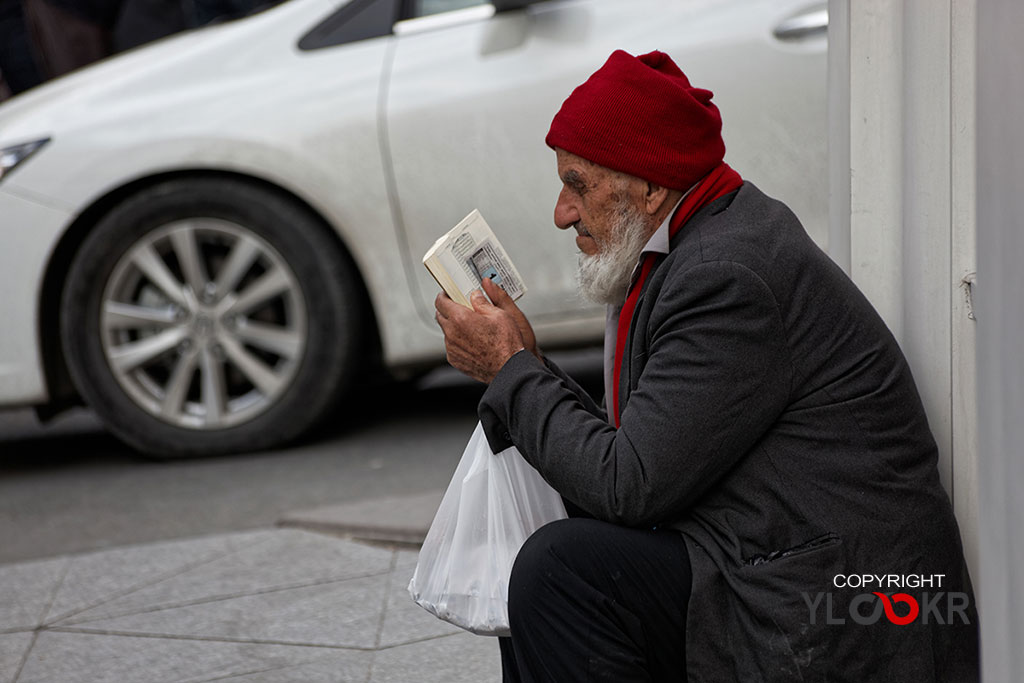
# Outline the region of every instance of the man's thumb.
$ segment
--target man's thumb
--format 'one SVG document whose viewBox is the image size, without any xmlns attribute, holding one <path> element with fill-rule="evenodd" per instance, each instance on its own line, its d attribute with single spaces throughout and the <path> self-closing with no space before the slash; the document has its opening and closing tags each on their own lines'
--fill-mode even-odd
<svg viewBox="0 0 1024 683">
<path fill-rule="evenodd" d="M 474 310 L 479 313 L 483 312 L 492 305 L 482 291 L 478 289 L 472 292 L 470 296 L 470 302 Z"/>
<path fill-rule="evenodd" d="M 494 305 L 500 308 L 505 309 L 509 303 L 513 302 L 505 290 L 494 282 L 491 278 L 485 278 L 482 282 L 484 289 Z"/>
</svg>

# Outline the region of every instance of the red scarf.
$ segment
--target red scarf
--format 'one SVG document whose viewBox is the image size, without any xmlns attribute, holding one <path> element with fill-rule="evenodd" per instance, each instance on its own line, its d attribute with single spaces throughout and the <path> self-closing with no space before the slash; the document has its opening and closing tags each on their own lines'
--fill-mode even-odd
<svg viewBox="0 0 1024 683">
<path fill-rule="evenodd" d="M 684 224 L 703 206 L 739 188 L 743 181 L 739 174 L 728 166 L 725 162 L 721 162 L 717 167 L 704 177 L 682 201 L 672 217 L 670 224 L 670 239 L 675 236 Z M 615 428 L 620 427 L 619 400 L 619 383 L 625 345 L 628 337 L 632 319 L 644 283 L 651 271 L 659 255 L 654 253 L 648 253 L 643 256 L 643 260 L 639 276 L 632 285 L 619 316 L 615 351 L 612 389 L 613 393 L 612 403 Z"/>
</svg>

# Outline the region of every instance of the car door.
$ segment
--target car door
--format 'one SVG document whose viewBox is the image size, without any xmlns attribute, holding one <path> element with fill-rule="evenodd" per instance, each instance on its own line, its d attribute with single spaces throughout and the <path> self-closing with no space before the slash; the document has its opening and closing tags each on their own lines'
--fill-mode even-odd
<svg viewBox="0 0 1024 683">
<path fill-rule="evenodd" d="M 637 55 L 657 48 L 670 54 L 696 85 L 713 90 L 723 115 L 728 163 L 764 190 L 787 201 L 822 245 L 826 236 L 827 196 L 825 159 L 826 41 L 819 6 L 808 8 L 806 0 L 552 0 L 507 12 L 482 3 L 457 11 L 413 18 L 396 25 L 385 103 L 386 142 L 399 230 L 415 270 L 414 293 L 428 316 L 438 287 L 418 262 L 436 238 L 476 207 L 487 218 L 520 270 L 529 290 L 520 303 L 543 336 L 553 340 L 575 342 L 589 335 L 596 340 L 604 317 L 594 306 L 583 306 L 575 294 L 576 251 L 572 235 L 553 228 L 552 211 L 559 188 L 553 152 L 542 141 L 562 100 L 618 47 Z M 804 30 L 785 32 L 794 22 Z M 420 9 L 432 1 L 420 0 Z"/>
</svg>

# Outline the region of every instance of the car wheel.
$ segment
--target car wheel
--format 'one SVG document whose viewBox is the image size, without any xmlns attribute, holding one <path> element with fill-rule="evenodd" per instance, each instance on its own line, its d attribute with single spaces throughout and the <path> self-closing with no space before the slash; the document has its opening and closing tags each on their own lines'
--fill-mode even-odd
<svg viewBox="0 0 1024 683">
<path fill-rule="evenodd" d="M 361 349 L 363 300 L 353 264 L 322 224 L 309 211 L 271 190 L 229 179 L 185 179 L 164 182 L 134 195 L 105 216 L 81 246 L 69 273 L 61 302 L 62 341 L 70 372 L 81 395 L 115 434 L 144 453 L 165 456 L 197 456 L 268 448 L 294 439 L 317 421 L 352 377 Z"/>
</svg>

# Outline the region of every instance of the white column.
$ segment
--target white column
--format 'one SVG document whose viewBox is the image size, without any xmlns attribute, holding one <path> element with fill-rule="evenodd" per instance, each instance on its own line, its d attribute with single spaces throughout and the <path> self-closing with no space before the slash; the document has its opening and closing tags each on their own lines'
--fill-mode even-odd
<svg viewBox="0 0 1024 683">
<path fill-rule="evenodd" d="M 966 293 L 960 287 L 962 278 L 974 271 L 973 168 L 973 10 L 977 0 L 830 0 L 830 221 L 830 245 L 835 245 L 834 257 L 869 298 L 898 339 L 912 369 L 939 449 L 939 473 L 951 496 L 962 528 L 969 565 L 976 568 L 975 423 L 973 390 L 974 322 L 967 316 Z"/>
<path fill-rule="evenodd" d="M 982 671 L 985 682 L 1024 681 L 1024 586 L 1020 580 L 1024 559 L 1024 337 L 1024 130 L 1024 47 L 1019 31 L 1024 24 L 1024 4 L 1018 0 L 985 0 L 977 8 L 977 210 L 978 282 L 974 300 L 978 321 L 979 451 L 978 467 L 981 571 L 977 578 L 982 624 Z"/>
<path fill-rule="evenodd" d="M 962 527 L 965 552 L 976 581 L 980 555 L 978 547 L 978 465 L 976 341 L 977 326 L 973 303 L 977 263 L 976 246 L 976 121 L 975 112 L 976 88 L 976 0 L 952 0 L 951 65 L 951 187 L 952 253 L 949 283 L 952 303 L 951 329 L 952 453 L 952 489 L 954 508 Z"/>
</svg>

